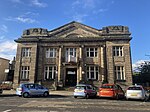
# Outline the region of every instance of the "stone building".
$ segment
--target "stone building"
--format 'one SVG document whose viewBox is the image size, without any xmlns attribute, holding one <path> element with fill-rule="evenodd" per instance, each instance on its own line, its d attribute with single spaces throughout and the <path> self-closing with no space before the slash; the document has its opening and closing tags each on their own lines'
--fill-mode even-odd
<svg viewBox="0 0 150 112">
<path fill-rule="evenodd" d="M 90 82 L 96 86 L 98 86 L 103 83 L 117 83 L 123 86 L 126 86 L 132 84 L 132 76 L 131 59 L 130 44 L 131 36 L 130 38 L 131 33 L 129 31 L 128 27 L 124 26 L 112 26 L 104 27 L 101 29 L 96 29 L 86 25 L 74 21 L 50 31 L 46 29 L 40 28 L 33 28 L 25 30 L 20 38 L 16 39 L 15 41 L 18 45 L 17 49 L 15 70 L 14 81 L 14 88 L 20 83 L 25 82 L 29 82 L 40 83 L 50 88 L 55 88 L 55 89 L 59 86 L 75 86 L 76 84 L 81 82 L 88 83 Z"/>
<path fill-rule="evenodd" d="M 7 79 L 7 78 L 9 71 L 9 64 L 10 60 L 4 58 L 0 58 L 0 82 L 8 80 Z"/>
</svg>

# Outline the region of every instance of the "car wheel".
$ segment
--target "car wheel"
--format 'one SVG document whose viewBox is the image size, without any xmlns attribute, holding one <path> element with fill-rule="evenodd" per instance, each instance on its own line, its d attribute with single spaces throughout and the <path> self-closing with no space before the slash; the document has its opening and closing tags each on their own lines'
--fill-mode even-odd
<svg viewBox="0 0 150 112">
<path fill-rule="evenodd" d="M 74 96 L 74 98 L 77 98 L 77 96 Z"/>
<path fill-rule="evenodd" d="M 119 100 L 119 96 L 120 95 L 116 94 L 116 100 Z"/>
<path fill-rule="evenodd" d="M 88 99 L 89 98 L 89 94 L 86 94 L 85 98 Z"/>
<path fill-rule="evenodd" d="M 43 96 L 46 97 L 50 96 L 49 95 L 49 93 L 48 92 L 44 92 Z"/>
<path fill-rule="evenodd" d="M 29 93 L 25 92 L 24 94 L 23 92 L 23 97 L 25 98 L 29 97 Z"/>
</svg>

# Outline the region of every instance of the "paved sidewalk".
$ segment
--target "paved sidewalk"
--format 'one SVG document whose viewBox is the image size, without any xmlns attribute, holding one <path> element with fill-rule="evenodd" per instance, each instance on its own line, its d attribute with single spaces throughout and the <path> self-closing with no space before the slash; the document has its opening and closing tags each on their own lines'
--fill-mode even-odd
<svg viewBox="0 0 150 112">
<path fill-rule="evenodd" d="M 53 91 L 55 90 L 50 90 L 50 94 L 54 95 L 58 95 L 69 96 L 73 95 L 73 91 L 67 91 L 61 90 Z M 3 90 L 3 93 L 1 94 L 8 95 L 12 95 L 16 94 L 16 91 L 12 89 L 13 90 Z"/>
</svg>

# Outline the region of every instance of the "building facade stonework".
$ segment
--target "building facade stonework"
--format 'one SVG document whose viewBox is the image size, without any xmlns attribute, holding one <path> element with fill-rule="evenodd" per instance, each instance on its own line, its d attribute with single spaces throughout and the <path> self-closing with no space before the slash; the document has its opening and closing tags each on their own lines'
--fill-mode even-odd
<svg viewBox="0 0 150 112">
<path fill-rule="evenodd" d="M 132 84 L 132 78 L 131 57 L 130 44 L 131 36 L 130 38 L 131 33 L 129 31 L 128 27 L 124 26 L 112 26 L 104 27 L 101 29 L 96 29 L 86 25 L 74 21 L 53 30 L 49 31 L 47 29 L 37 28 L 28 29 L 24 31 L 22 36 L 15 41 L 18 45 L 17 49 L 15 70 L 14 81 L 14 89 L 21 83 L 25 82 L 29 82 L 40 83 L 50 88 L 54 88 L 66 86 L 74 86 L 78 83 L 91 83 L 98 87 L 103 83 L 115 83 L 119 84 L 124 87 Z"/>
</svg>

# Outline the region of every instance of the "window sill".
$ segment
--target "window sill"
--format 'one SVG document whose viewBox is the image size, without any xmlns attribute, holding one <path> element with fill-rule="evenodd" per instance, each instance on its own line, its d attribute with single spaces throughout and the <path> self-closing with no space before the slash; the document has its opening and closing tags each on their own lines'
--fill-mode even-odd
<svg viewBox="0 0 150 112">
<path fill-rule="evenodd" d="M 118 82 L 126 82 L 126 80 L 115 80 Z"/>
<path fill-rule="evenodd" d="M 29 79 L 20 79 L 20 81 L 29 81 Z"/>
</svg>

